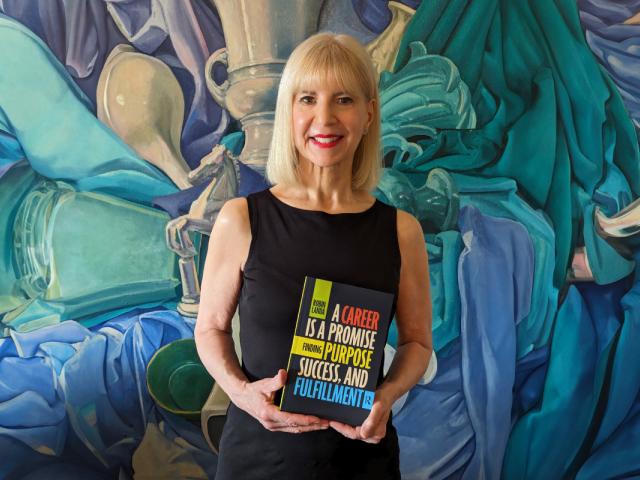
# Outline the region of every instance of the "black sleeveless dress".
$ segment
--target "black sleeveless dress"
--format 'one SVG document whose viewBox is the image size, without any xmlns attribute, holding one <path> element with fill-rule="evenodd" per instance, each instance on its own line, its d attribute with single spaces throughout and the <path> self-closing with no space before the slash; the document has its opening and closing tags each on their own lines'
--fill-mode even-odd
<svg viewBox="0 0 640 480">
<path fill-rule="evenodd" d="M 240 337 L 243 370 L 250 381 L 274 376 L 280 368 L 286 368 L 305 275 L 331 280 L 394 293 L 397 299 L 400 270 L 400 257 L 396 226 L 396 209 L 377 200 L 370 208 L 362 212 L 333 214 L 296 208 L 281 201 L 267 189 L 247 196 L 252 236 L 250 248 L 244 271 L 239 301 Z M 221 439 L 216 480 L 284 479 L 400 479 L 398 439 L 390 417 L 385 438 L 378 445 L 349 439 L 332 429 L 295 434 L 269 431 L 247 413 L 231 403 Z M 377 384 L 383 380 L 382 369 Z"/>
</svg>

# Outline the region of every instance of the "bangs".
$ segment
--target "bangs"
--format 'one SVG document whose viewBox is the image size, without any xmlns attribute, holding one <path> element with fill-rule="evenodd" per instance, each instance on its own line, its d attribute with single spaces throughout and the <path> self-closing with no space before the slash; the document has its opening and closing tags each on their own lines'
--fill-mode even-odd
<svg viewBox="0 0 640 480">
<path fill-rule="evenodd" d="M 336 41 L 335 43 L 315 45 L 302 60 L 298 66 L 298 71 L 304 72 L 304 75 L 295 75 L 292 87 L 292 93 L 296 94 L 302 91 L 312 91 L 322 85 L 328 85 L 335 84 L 343 91 L 353 96 L 364 96 L 368 101 L 371 97 L 371 86 L 367 84 L 364 92 L 363 85 L 368 77 L 367 72 L 363 71 L 360 60 Z"/>
</svg>

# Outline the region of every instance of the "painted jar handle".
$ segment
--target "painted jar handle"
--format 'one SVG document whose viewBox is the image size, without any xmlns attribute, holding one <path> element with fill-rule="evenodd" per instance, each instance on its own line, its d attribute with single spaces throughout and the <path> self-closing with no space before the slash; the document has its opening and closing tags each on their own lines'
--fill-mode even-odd
<svg viewBox="0 0 640 480">
<path fill-rule="evenodd" d="M 213 68 L 216 63 L 219 63 L 228 68 L 228 56 L 226 48 L 220 48 L 211 55 L 207 61 L 205 67 L 205 77 L 207 86 L 215 101 L 224 108 L 226 108 L 225 97 L 226 97 L 226 93 L 229 87 L 229 82 L 227 79 L 220 85 L 215 82 L 213 75 Z"/>
</svg>

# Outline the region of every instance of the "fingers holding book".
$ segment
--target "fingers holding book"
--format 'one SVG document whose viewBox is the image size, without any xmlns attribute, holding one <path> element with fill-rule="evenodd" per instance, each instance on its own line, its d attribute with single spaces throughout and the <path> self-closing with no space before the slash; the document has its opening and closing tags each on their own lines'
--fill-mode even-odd
<svg viewBox="0 0 640 480">
<path fill-rule="evenodd" d="M 294 433 L 301 433 L 329 428 L 329 421 L 313 416 L 284 412 L 280 411 L 274 403 L 275 392 L 284 386 L 286 382 L 286 371 L 282 369 L 273 377 L 246 383 L 242 393 L 234 398 L 234 403 L 259 421 L 267 430 Z"/>
<path fill-rule="evenodd" d="M 373 405 L 369 415 L 361 426 L 354 427 L 350 425 L 335 421 L 330 421 L 330 426 L 337 431 L 346 437 L 355 440 L 360 440 L 369 443 L 378 443 L 386 436 L 386 428 L 390 413 L 390 408 L 383 402 L 376 400 Z"/>
<path fill-rule="evenodd" d="M 356 427 L 361 439 L 369 443 L 378 443 L 385 437 L 387 424 L 390 415 L 391 409 L 390 405 L 377 399 L 375 400 L 370 413 L 363 425 Z"/>
</svg>

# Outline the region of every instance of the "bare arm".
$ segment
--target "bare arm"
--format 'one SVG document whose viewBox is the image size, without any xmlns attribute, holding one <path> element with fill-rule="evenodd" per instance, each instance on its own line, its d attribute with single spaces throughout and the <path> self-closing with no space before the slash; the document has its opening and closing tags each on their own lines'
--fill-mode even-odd
<svg viewBox="0 0 640 480">
<path fill-rule="evenodd" d="M 246 199 L 236 198 L 225 203 L 216 220 L 209 241 L 209 246 L 204 268 L 199 309 L 195 330 L 195 340 L 199 356 L 205 367 L 215 380 L 226 393 L 234 404 L 256 418 L 266 429 L 296 433 L 327 428 L 328 422 L 313 416 L 281 412 L 273 403 L 275 392 L 283 386 L 286 380 L 286 371 L 282 369 L 273 377 L 250 383 L 242 370 L 234 348 L 231 325 L 232 318 L 237 306 L 238 297 L 242 283 L 242 273 L 251 241 L 251 232 Z"/>
<path fill-rule="evenodd" d="M 428 265 L 428 261 L 422 229 L 417 219 L 408 213 L 398 210 L 397 225 L 401 262 L 400 280 L 396 314 L 398 333 L 398 345 L 397 352 L 383 383 L 377 388 L 374 404 L 368 417 L 361 427 L 354 428 L 338 422 L 329 422 L 332 427 L 349 438 L 363 440 L 370 443 L 378 443 L 386 434 L 386 425 L 393 403 L 416 384 L 427 369 L 432 350 L 431 321 L 431 304 Z"/>
<path fill-rule="evenodd" d="M 200 301 L 195 330 L 195 339 L 198 353 L 205 367 L 220 386 L 233 401 L 243 389 L 247 379 L 242 371 L 234 349 L 231 327 L 231 321 L 236 308 L 242 280 L 242 266 L 248 254 L 251 235 L 246 202 L 244 198 L 229 200 L 220 211 L 211 233 L 204 268 Z"/>
<path fill-rule="evenodd" d="M 379 390 L 380 395 L 386 396 L 391 405 L 400 397 L 415 385 L 427 369 L 432 351 L 432 337 L 431 332 L 432 318 L 428 263 L 422 228 L 415 217 L 399 210 L 398 215 L 398 237 L 402 260 L 396 316 L 398 331 L 398 345 L 396 354 L 385 379 Z"/>
</svg>

